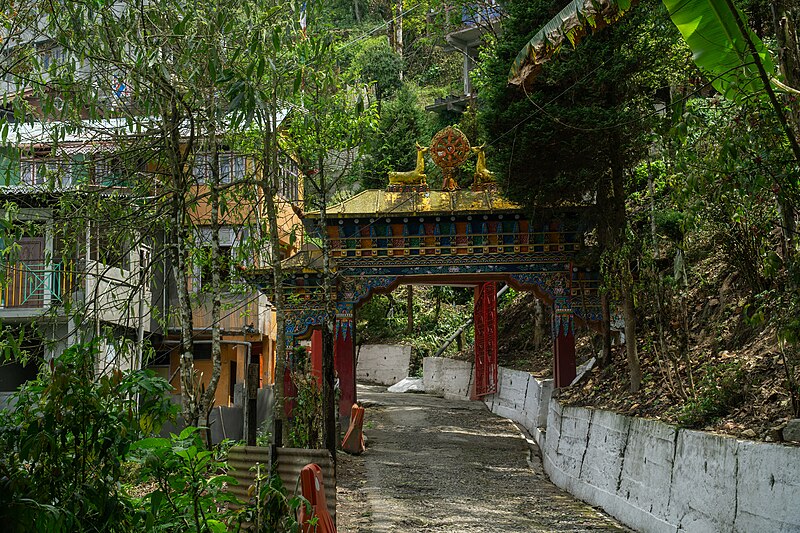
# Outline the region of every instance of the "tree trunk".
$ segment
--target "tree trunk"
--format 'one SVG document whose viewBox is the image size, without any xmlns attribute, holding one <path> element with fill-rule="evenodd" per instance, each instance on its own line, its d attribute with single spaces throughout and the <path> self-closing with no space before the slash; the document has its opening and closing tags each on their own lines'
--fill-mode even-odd
<svg viewBox="0 0 800 533">
<path fill-rule="evenodd" d="M 325 321 L 323 327 L 323 351 L 322 356 L 323 392 L 323 440 L 335 463 L 336 459 L 337 440 L 336 429 L 336 408 L 334 384 L 335 380 L 334 361 L 334 336 L 336 315 L 335 310 L 330 261 L 329 240 L 327 234 L 327 186 L 323 159 L 321 155 L 317 160 L 318 168 L 318 174 L 321 192 L 320 199 L 320 219 L 319 226 L 322 237 L 323 285 L 325 308 Z"/>
<path fill-rule="evenodd" d="M 221 312 L 221 272 L 223 268 L 220 251 L 220 223 L 219 219 L 220 207 L 220 181 L 219 145 L 216 135 L 216 130 L 213 120 L 209 129 L 209 139 L 211 150 L 211 168 L 210 201 L 211 205 L 210 220 L 212 238 L 210 254 L 210 263 L 212 276 L 210 293 L 212 298 L 211 329 L 212 337 L 211 350 L 212 372 L 208 385 L 203 394 L 199 408 L 201 426 L 208 427 L 208 416 L 215 403 L 215 395 L 221 374 L 221 332 L 220 328 Z M 235 380 L 237 376 L 230 376 L 229 379 Z M 207 433 L 210 444 L 210 429 Z"/>
<path fill-rule="evenodd" d="M 625 324 L 626 350 L 631 392 L 638 392 L 640 388 L 642 379 L 642 373 L 637 351 L 636 332 L 636 318 L 633 291 L 631 282 L 623 281 L 623 309 Z"/>
<path fill-rule="evenodd" d="M 395 32 L 395 51 L 402 59 L 404 54 L 403 43 L 403 11 L 404 9 L 403 0 L 397 0 L 396 9 L 396 17 L 394 26 Z M 403 80 L 403 72 L 401 68 L 400 74 L 400 80 Z"/>
<path fill-rule="evenodd" d="M 414 296 L 413 285 L 407 285 L 407 322 L 406 333 L 411 334 L 414 330 Z"/>
<path fill-rule="evenodd" d="M 637 392 L 641 384 L 642 374 L 637 351 L 636 320 L 630 257 L 616 257 L 617 265 L 620 267 L 616 281 L 622 289 L 623 311 L 625 322 L 626 350 L 631 392 Z M 624 169 L 622 159 L 617 147 L 612 151 L 611 158 L 613 205 L 613 216 L 611 228 L 612 242 L 614 252 L 619 255 L 624 253 L 625 233 L 627 224 L 626 199 L 624 184 Z"/>
<path fill-rule="evenodd" d="M 270 250 L 270 261 L 272 269 L 274 290 L 274 299 L 272 303 L 275 309 L 276 319 L 276 332 L 275 351 L 274 408 L 273 412 L 274 420 L 280 420 L 286 430 L 282 432 L 282 442 L 275 442 L 280 446 L 286 444 L 289 434 L 284 407 L 284 383 L 285 365 L 287 354 L 287 341 L 285 333 L 285 320 L 284 293 L 278 222 L 278 208 L 276 204 L 278 169 L 278 136 L 272 125 L 277 123 L 276 115 L 277 99 L 273 93 L 275 98 L 269 124 L 262 147 L 260 183 L 266 209 Z"/>
<path fill-rule="evenodd" d="M 602 368 L 608 366 L 612 360 L 612 342 L 611 327 L 610 304 L 607 292 L 601 292 L 601 309 L 602 339 L 603 343 L 602 354 L 598 365 Z"/>
<path fill-rule="evenodd" d="M 800 40 L 798 40 L 798 25 L 800 25 L 800 8 L 790 0 L 774 0 L 772 4 L 772 10 L 778 48 L 779 65 L 786 84 L 794 88 L 800 88 Z M 796 211 L 796 205 L 789 197 L 793 191 L 778 191 L 778 205 L 782 221 L 783 247 L 784 259 L 788 261 L 795 255 Z M 791 127 L 797 137 L 800 137 L 800 99 L 788 95 L 783 98 L 788 105 Z M 799 182 L 796 174 L 791 178 L 794 183 Z"/>
<path fill-rule="evenodd" d="M 545 306 L 539 298 L 535 298 L 534 303 L 534 332 L 533 339 L 534 349 L 538 350 L 544 345 L 547 334 L 547 323 L 545 313 Z"/>
<path fill-rule="evenodd" d="M 176 284 L 180 330 L 180 370 L 182 413 L 185 425 L 198 425 L 198 385 L 193 364 L 193 317 L 188 282 L 188 274 L 190 266 L 188 247 L 192 238 L 186 218 L 186 197 L 189 191 L 186 166 L 186 154 L 191 152 L 193 141 L 193 122 L 190 130 L 189 139 L 184 142 L 181 138 L 179 125 L 182 120 L 176 102 L 172 100 L 168 110 L 162 116 L 166 148 L 165 152 L 170 161 L 170 169 L 172 189 L 170 198 L 171 210 L 169 234 L 173 276 Z"/>
</svg>

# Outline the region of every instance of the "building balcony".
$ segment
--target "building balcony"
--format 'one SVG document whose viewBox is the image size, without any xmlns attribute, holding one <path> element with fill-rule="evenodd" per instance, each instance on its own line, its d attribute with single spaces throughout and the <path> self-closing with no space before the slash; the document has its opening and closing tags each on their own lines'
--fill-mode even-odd
<svg viewBox="0 0 800 533">
<path fill-rule="evenodd" d="M 219 323 L 222 333 L 230 335 L 241 335 L 245 333 L 253 333 L 268 334 L 269 314 L 265 298 L 257 292 L 249 292 L 240 294 L 226 294 L 222 296 L 222 305 Z M 210 334 L 213 323 L 212 318 L 212 310 L 213 304 L 211 294 L 201 293 L 195 293 L 192 309 L 193 330 L 197 332 Z M 176 332 L 180 330 L 180 317 L 177 302 L 173 300 L 169 315 L 169 331 Z"/>
<path fill-rule="evenodd" d="M 38 262 L 20 261 L 9 263 L 5 269 L 5 276 L 0 294 L 0 315 L 7 318 L 18 317 L 36 316 L 55 305 L 62 305 L 74 288 L 75 278 L 74 263 L 59 260 L 54 262 Z"/>
</svg>

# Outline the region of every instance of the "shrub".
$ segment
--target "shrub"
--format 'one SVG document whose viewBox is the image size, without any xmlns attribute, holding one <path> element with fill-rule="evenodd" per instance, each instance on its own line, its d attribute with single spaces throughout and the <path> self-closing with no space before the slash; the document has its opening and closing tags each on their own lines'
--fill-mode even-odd
<svg viewBox="0 0 800 533">
<path fill-rule="evenodd" d="M 705 375 L 698 386 L 698 393 L 696 397 L 685 404 L 678 418 L 680 424 L 686 427 L 693 428 L 701 427 L 728 413 L 744 401 L 747 390 L 746 376 L 739 362 L 732 362 L 716 365 L 707 366 Z"/>
<path fill-rule="evenodd" d="M 160 401 L 170 387 L 166 381 L 146 371 L 139 371 L 124 375 L 118 370 L 95 380 L 94 363 L 98 353 L 96 342 L 71 346 L 50 363 L 42 364 L 37 378 L 23 386 L 12 409 L 0 412 L 0 519 L 5 528 L 15 531 L 129 531 L 132 517 L 131 503 L 119 486 L 123 465 L 133 443 L 142 436 L 143 428 L 159 427 L 170 411 L 169 403 Z M 144 411 L 137 410 L 135 403 L 138 396 Z"/>
<path fill-rule="evenodd" d="M 234 477 L 215 474 L 223 469 L 224 463 L 216 460 L 214 450 L 204 449 L 199 428 L 189 426 L 178 435 L 172 434 L 170 438 L 146 438 L 132 445 L 134 456 L 142 465 L 142 480 L 154 480 L 158 487 L 142 499 L 138 521 L 148 531 L 181 532 L 227 532 L 226 518 L 230 522 L 231 514 L 224 505 L 236 501 L 235 497 L 223 491 L 225 484 L 237 483 Z"/>
</svg>

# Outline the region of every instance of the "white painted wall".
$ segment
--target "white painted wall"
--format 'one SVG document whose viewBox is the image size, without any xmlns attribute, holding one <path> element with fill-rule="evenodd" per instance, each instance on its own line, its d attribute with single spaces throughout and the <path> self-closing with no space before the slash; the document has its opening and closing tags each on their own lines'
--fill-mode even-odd
<svg viewBox="0 0 800 533">
<path fill-rule="evenodd" d="M 800 447 L 738 440 L 708 433 L 680 429 L 657 421 L 634 418 L 607 411 L 565 406 L 551 399 L 552 382 L 539 380 L 526 373 L 500 367 L 498 393 L 485 399 L 487 406 L 494 412 L 523 424 L 533 435 L 541 448 L 545 470 L 555 484 L 587 502 L 599 507 L 636 530 L 647 532 L 800 532 Z M 472 382 L 471 364 L 456 361 L 448 362 L 424 359 L 425 385 L 428 390 L 452 390 L 454 383 Z M 450 396 L 466 399 L 468 394 Z"/>
<path fill-rule="evenodd" d="M 392 385 L 407 377 L 409 368 L 411 353 L 411 346 L 399 345 L 361 345 L 358 351 L 357 357 L 356 374 L 357 380 L 385 385 Z"/>
<path fill-rule="evenodd" d="M 449 399 L 458 399 L 469 400 L 473 386 L 472 363 L 445 358 L 423 358 L 423 384 L 427 394 L 439 395 Z"/>
<path fill-rule="evenodd" d="M 528 373 L 500 367 L 498 371 L 498 393 L 484 398 L 486 404 L 492 412 L 515 421 L 525 426 L 538 441 L 543 430 L 547 423 L 547 410 L 553 387 L 553 381 L 549 379 L 540 381 Z"/>
</svg>

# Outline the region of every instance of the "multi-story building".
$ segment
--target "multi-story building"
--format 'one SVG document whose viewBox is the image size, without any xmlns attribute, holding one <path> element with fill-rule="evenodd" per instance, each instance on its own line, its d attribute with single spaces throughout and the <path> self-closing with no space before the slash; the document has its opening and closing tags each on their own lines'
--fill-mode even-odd
<svg viewBox="0 0 800 533">
<path fill-rule="evenodd" d="M 148 219 L 159 192 L 157 186 L 148 187 L 157 171 L 150 162 L 119 148 L 127 137 L 142 133 L 123 119 L 85 121 L 80 131 L 52 136 L 58 125 L 44 121 L 14 125 L 0 161 L 0 211 L 14 221 L 13 242 L 3 244 L 13 250 L 0 278 L 0 322 L 14 331 L 25 329 L 26 347 L 35 359 L 49 359 L 80 339 L 102 338 L 97 370 L 151 366 L 180 391 L 178 353 L 180 324 L 176 310 L 177 293 L 171 263 L 155 221 Z M 237 265 L 255 265 L 270 254 L 263 245 L 253 246 L 262 216 L 262 199 L 252 184 L 253 165 L 245 156 L 227 150 L 220 154 L 221 181 L 235 197 L 220 218 L 220 250 L 223 256 L 221 329 L 222 337 L 222 374 L 217 388 L 216 405 L 232 404 L 237 384 L 243 383 L 247 360 L 261 363 L 263 383 L 273 381 L 275 331 L 273 313 L 265 297 L 237 282 Z M 211 319 L 210 272 L 199 259 L 189 277 L 189 290 L 192 300 L 195 366 L 206 384 L 211 376 Z M 207 154 L 199 153 L 193 156 L 190 222 L 199 258 L 211 241 Z M 286 254 L 294 250 L 290 234 L 301 226 L 292 208 L 302 197 L 302 183 L 294 165 L 286 157 L 282 169 L 280 236 Z M 35 374 L 36 365 L 11 362 L 0 369 L 0 395 L 7 394 Z M 156 356 L 148 358 L 143 346 L 153 347 Z"/>
</svg>

